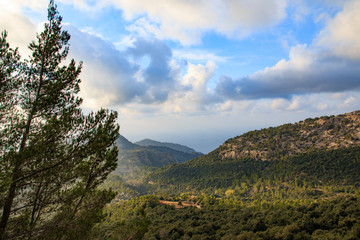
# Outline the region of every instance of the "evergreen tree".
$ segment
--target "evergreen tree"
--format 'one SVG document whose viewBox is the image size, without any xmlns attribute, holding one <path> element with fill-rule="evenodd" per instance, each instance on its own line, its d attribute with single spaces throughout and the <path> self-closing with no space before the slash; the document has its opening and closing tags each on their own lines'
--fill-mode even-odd
<svg viewBox="0 0 360 240">
<path fill-rule="evenodd" d="M 53 1 L 49 1 L 48 20 L 43 30 L 29 46 L 32 53 L 28 60 L 21 61 L 17 50 L 12 50 L 6 40 L 6 32 L 2 33 L 0 40 L 0 144 L 0 202 L 1 206 L 0 239 L 16 238 L 25 239 L 84 239 L 94 223 L 100 219 L 102 207 L 115 196 L 111 191 L 97 190 L 97 186 L 116 168 L 117 155 L 118 151 L 114 144 L 118 136 L 119 127 L 116 123 L 117 113 L 103 109 L 88 115 L 83 114 L 80 107 L 82 100 L 78 96 L 82 63 L 78 65 L 72 59 L 67 66 L 62 62 L 68 56 L 70 35 L 60 27 L 62 19 L 59 15 Z"/>
</svg>

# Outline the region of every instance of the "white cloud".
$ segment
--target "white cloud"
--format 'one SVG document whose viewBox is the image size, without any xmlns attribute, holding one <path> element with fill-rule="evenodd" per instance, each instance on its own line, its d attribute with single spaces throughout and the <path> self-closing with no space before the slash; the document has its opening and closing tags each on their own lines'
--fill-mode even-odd
<svg viewBox="0 0 360 240">
<path fill-rule="evenodd" d="M 92 109 L 101 107 L 116 106 L 133 102 L 145 104 L 161 103 L 167 100 L 170 94 L 176 87 L 178 83 L 179 73 L 180 69 L 173 62 L 171 57 L 172 53 L 170 48 L 162 42 L 155 40 L 150 41 L 142 39 L 137 39 L 131 46 L 122 51 L 117 50 L 113 44 L 99 37 L 87 32 L 81 31 L 70 25 L 66 26 L 72 37 L 70 41 L 70 53 L 72 57 L 78 60 L 84 60 L 84 65 L 81 76 L 82 80 L 80 95 L 84 98 L 84 106 Z M 142 62 L 143 59 L 148 60 L 146 63 Z"/>
<path fill-rule="evenodd" d="M 289 105 L 289 101 L 285 99 L 281 98 L 277 99 L 272 100 L 271 107 L 271 109 L 276 110 L 281 110 L 286 109 Z"/>
<path fill-rule="evenodd" d="M 280 98 L 271 100 L 271 109 L 279 111 L 298 111 L 308 107 L 308 99 L 301 96 L 295 96 L 291 99 L 286 99 Z"/>
<path fill-rule="evenodd" d="M 350 98 L 345 99 L 344 104 L 349 105 L 350 105 L 356 101 L 356 99 L 352 96 L 348 97 Z"/>
<path fill-rule="evenodd" d="M 355 0 L 351 1 L 347 1 L 342 12 L 338 13 L 335 18 L 328 20 L 327 26 L 322 30 L 318 36 L 315 41 L 315 45 L 319 47 L 324 48 L 331 50 L 334 55 L 341 57 L 356 59 L 360 59 L 360 5 L 360 1 Z"/>
<path fill-rule="evenodd" d="M 90 11 L 111 5 L 123 10 L 124 17 L 129 21 L 136 21 L 128 29 L 137 32 L 144 36 L 150 34 L 160 39 L 170 39 L 179 41 L 185 45 L 195 44 L 201 42 L 202 35 L 207 31 L 214 31 L 232 38 L 242 38 L 247 36 L 252 33 L 274 25 L 283 20 L 286 16 L 286 0 L 276 0 L 272 1 L 264 0 L 255 0 L 251 1 L 245 0 L 210 0 L 206 1 L 188 0 L 158 0 L 154 1 L 144 0 L 122 0 L 92 1 L 90 5 L 83 1 L 78 1 L 62 0 L 62 2 L 70 3 L 71 2 L 80 9 Z"/>
<path fill-rule="evenodd" d="M 216 65 L 214 62 L 210 61 L 208 62 L 207 62 L 206 66 L 200 64 L 196 65 L 194 65 L 190 63 L 188 65 L 188 69 L 187 73 L 183 78 L 183 84 L 186 86 L 191 86 L 193 90 L 197 91 L 198 92 L 207 92 L 207 83 L 214 74 L 215 73 Z"/>
<path fill-rule="evenodd" d="M 230 108 L 227 106 L 219 106 L 223 103 L 215 93 L 212 90 L 208 89 L 208 83 L 214 75 L 216 69 L 216 65 L 213 61 L 208 61 L 206 65 L 198 64 L 196 65 L 189 63 L 187 69 L 186 73 L 183 77 L 181 82 L 181 86 L 174 91 L 170 94 L 169 101 L 164 104 L 164 111 L 171 113 L 194 114 L 203 113 L 207 111 L 211 108 L 226 109 Z"/>
<path fill-rule="evenodd" d="M 278 112 L 310 112 L 319 113 L 324 112 L 324 116 L 328 112 L 334 111 L 336 112 L 343 113 L 353 111 L 359 108 L 360 104 L 360 92 L 343 92 L 334 94 L 330 93 L 310 94 L 300 95 L 294 96 L 290 99 L 285 99 L 281 98 L 277 99 L 264 100 L 264 102 L 268 102 L 268 105 L 263 106 L 258 109 L 270 107 L 272 110 L 276 110 Z M 255 102 L 261 102 L 260 100 Z"/>
<path fill-rule="evenodd" d="M 244 78 L 234 79 L 225 76 L 221 78 L 216 88 L 217 93 L 224 97 L 236 100 L 270 98 L 289 98 L 295 95 L 300 95 L 312 93 L 335 92 L 341 92 L 353 90 L 360 90 L 360 38 L 358 32 L 360 32 L 360 2 L 355 0 L 346 4 L 343 10 L 338 13 L 325 27 L 310 46 L 300 45 L 291 48 L 289 55 L 289 60 L 280 60 L 276 65 L 257 72 Z M 299 107 L 294 103 L 294 109 Z"/>
<path fill-rule="evenodd" d="M 7 11 L 11 11 L 18 12 L 22 9 L 26 8 L 35 11 L 39 12 L 45 10 L 47 7 L 49 3 L 49 0 L 29 0 L 25 1 L 21 0 L 12 0 L 10 1 L 4 1 L 0 2 L 1 9 L 6 9 Z"/>
<path fill-rule="evenodd" d="M 5 2 L 0 2 L 0 30 L 1 32 L 5 30 L 8 32 L 7 40 L 12 48 L 19 47 L 20 52 L 23 57 L 29 56 L 30 52 L 28 49 L 28 46 L 31 40 L 35 40 L 36 35 L 37 27 L 29 18 L 19 13 L 20 5 L 17 1 L 6 4 Z"/>
<path fill-rule="evenodd" d="M 344 109 L 353 109 L 360 110 L 360 93 L 358 92 L 353 92 L 347 94 L 340 99 L 339 108 Z"/>
<path fill-rule="evenodd" d="M 308 101 L 306 99 L 302 98 L 299 96 L 295 96 L 290 103 L 290 104 L 286 109 L 286 110 L 293 111 L 303 109 L 304 107 L 308 107 L 307 103 Z"/>
</svg>

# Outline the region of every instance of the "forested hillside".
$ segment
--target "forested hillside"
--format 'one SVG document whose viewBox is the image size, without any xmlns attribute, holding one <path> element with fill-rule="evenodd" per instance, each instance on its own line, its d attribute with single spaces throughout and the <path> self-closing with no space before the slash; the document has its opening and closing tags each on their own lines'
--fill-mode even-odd
<svg viewBox="0 0 360 240">
<path fill-rule="evenodd" d="M 120 135 L 116 142 L 116 144 L 119 150 L 118 159 L 117 163 L 118 163 L 116 170 L 112 172 L 111 176 L 109 176 L 104 185 L 118 191 L 120 195 L 117 197 L 131 196 L 146 192 L 143 188 L 143 180 L 146 176 L 148 174 L 155 170 L 168 165 L 176 163 L 182 163 L 194 158 L 204 155 L 184 145 L 169 143 L 162 143 L 147 139 L 142 141 L 142 145 L 135 144 L 126 139 L 125 137 Z M 146 143 L 151 143 L 151 145 L 147 145 Z"/>
<path fill-rule="evenodd" d="M 346 185 L 358 186 L 360 179 L 359 171 L 360 167 L 360 111 L 337 116 L 309 119 L 293 124 L 286 124 L 278 127 L 252 131 L 228 140 L 217 149 L 210 153 L 182 164 L 176 164 L 160 169 L 149 176 L 147 180 L 154 191 L 165 192 L 187 193 L 197 194 L 201 192 L 223 194 L 229 189 L 233 189 L 238 194 L 249 197 L 254 197 L 261 193 L 273 198 L 281 188 L 283 190 L 297 188 L 300 195 L 312 194 L 315 189 L 323 186 L 342 187 Z M 303 190 L 307 187 L 311 188 L 310 192 Z M 289 196 L 294 196 L 292 192 Z"/>
<path fill-rule="evenodd" d="M 360 214 L 359 210 L 360 188 L 360 111 L 341 115 L 309 119 L 293 124 L 286 124 L 278 127 L 252 131 L 228 140 L 218 148 L 208 154 L 181 164 L 172 164 L 154 171 L 146 177 L 141 185 L 143 191 L 153 195 L 137 197 L 129 201 L 122 201 L 114 203 L 108 207 L 106 220 L 93 229 L 93 239 L 355 239 L 360 239 Z"/>
<path fill-rule="evenodd" d="M 152 147 L 164 147 L 178 151 L 191 154 L 198 154 L 202 155 L 201 153 L 197 152 L 193 149 L 189 147 L 183 145 L 172 143 L 164 142 L 160 142 L 149 139 L 145 139 L 135 143 L 136 144 L 141 146 Z"/>
</svg>

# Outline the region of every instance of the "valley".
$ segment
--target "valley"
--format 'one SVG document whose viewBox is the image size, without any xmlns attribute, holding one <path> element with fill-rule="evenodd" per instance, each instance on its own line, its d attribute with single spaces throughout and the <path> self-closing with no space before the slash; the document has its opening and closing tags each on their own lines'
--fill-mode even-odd
<svg viewBox="0 0 360 240">
<path fill-rule="evenodd" d="M 252 131 L 227 140 L 218 148 L 207 154 L 182 162 L 174 160 L 164 161 L 162 166 L 158 165 L 159 161 L 154 161 L 154 165 L 139 175 L 137 182 L 125 181 L 120 191 L 136 193 L 128 196 L 126 201 L 120 200 L 108 206 L 109 215 L 102 224 L 98 225 L 98 236 L 113 236 L 134 237 L 130 239 L 356 239 L 360 237 L 360 113 L 357 111 L 336 116 L 326 116 L 271 128 Z M 143 165 L 150 166 L 145 164 L 153 161 L 142 161 Z M 115 226 L 123 230 L 112 230 Z"/>
</svg>

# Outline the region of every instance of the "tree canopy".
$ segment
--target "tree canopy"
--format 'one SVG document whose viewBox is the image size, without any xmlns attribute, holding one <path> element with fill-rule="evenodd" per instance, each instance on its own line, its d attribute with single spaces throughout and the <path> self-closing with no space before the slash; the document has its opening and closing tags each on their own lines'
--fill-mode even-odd
<svg viewBox="0 0 360 240">
<path fill-rule="evenodd" d="M 70 35 L 61 26 L 62 18 L 59 14 L 53 1 L 50 1 L 48 9 L 48 20 L 42 32 L 37 35 L 37 40 L 30 43 L 29 48 L 33 54 L 23 61 L 17 49 L 11 49 L 6 39 L 7 31 L 2 32 L 0 39 L 0 202 L 1 206 L 0 239 L 86 239 L 86 234 L 95 222 L 101 218 L 103 206 L 115 196 L 110 190 L 98 190 L 97 187 L 116 166 L 118 150 L 114 144 L 119 135 L 119 127 L 116 121 L 118 113 L 104 109 L 85 115 L 81 109 L 82 99 L 78 96 L 82 63 L 77 64 L 72 58 L 66 65 L 64 61 L 68 56 Z"/>
</svg>

